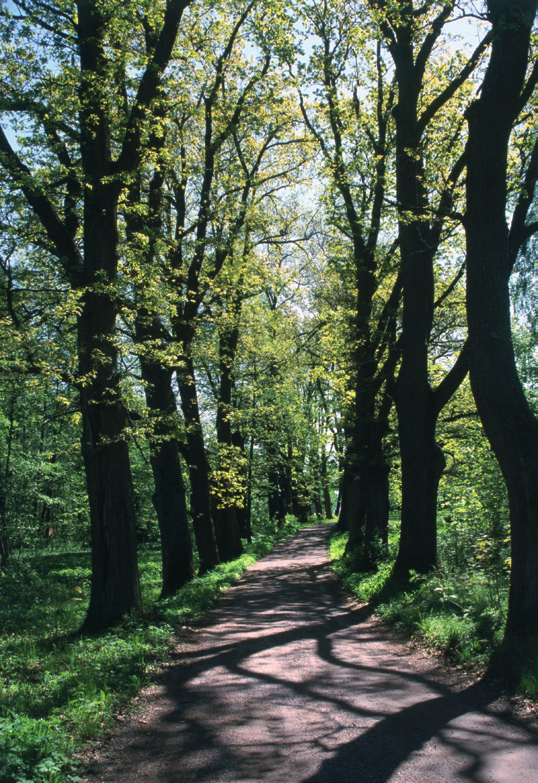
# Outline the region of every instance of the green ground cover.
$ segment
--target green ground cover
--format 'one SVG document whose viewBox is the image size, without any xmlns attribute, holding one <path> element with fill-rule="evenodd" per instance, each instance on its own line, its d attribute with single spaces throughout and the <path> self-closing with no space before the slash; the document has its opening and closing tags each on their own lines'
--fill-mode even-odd
<svg viewBox="0 0 538 783">
<path fill-rule="evenodd" d="M 391 574 L 396 552 L 397 523 L 394 519 L 387 551 L 380 551 L 376 568 L 369 571 L 359 571 L 356 564 L 361 562 L 361 552 L 344 554 L 348 533 L 331 532 L 329 549 L 331 565 L 345 587 L 362 603 L 370 603 L 379 618 L 431 649 L 443 653 L 452 665 L 469 666 L 481 671 L 497 673 L 506 660 L 507 649 L 503 642 L 509 587 L 508 568 L 502 552 L 490 557 L 484 552 L 493 545 L 484 537 L 475 544 L 475 557 L 462 560 L 454 557 L 427 576 L 413 574 L 409 584 L 403 584 L 394 579 Z M 524 671 L 518 675 L 517 689 L 535 698 L 538 694 L 538 645 L 531 645 L 527 651 Z M 440 548 L 446 548 L 453 533 L 449 526 L 440 525 Z"/>
<path fill-rule="evenodd" d="M 0 783 L 71 783 L 77 779 L 71 755 L 87 741 L 100 735 L 110 726 L 117 712 L 149 679 L 152 669 L 166 658 L 174 645 L 174 631 L 207 611 L 221 594 L 251 565 L 270 550 L 275 543 L 301 527 L 290 517 L 287 522 L 278 529 L 270 525 L 260 526 L 244 555 L 187 584 L 175 597 L 159 602 L 160 578 L 160 552 L 153 546 L 140 551 L 140 574 L 146 612 L 144 616 L 128 616 L 118 628 L 98 636 L 82 636 L 77 633 L 85 615 L 90 587 L 90 556 L 88 552 L 53 552 L 26 557 L 0 576 Z"/>
</svg>

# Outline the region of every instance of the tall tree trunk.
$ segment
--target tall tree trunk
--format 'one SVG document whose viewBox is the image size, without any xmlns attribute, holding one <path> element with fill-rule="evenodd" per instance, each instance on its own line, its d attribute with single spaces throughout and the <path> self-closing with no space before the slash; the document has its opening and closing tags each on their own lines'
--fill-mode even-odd
<svg viewBox="0 0 538 783">
<path fill-rule="evenodd" d="M 219 335 L 219 367 L 220 375 L 219 396 L 216 421 L 217 439 L 219 450 L 219 459 L 224 461 L 224 469 L 233 469 L 235 447 L 233 441 L 231 416 L 232 415 L 233 367 L 240 329 L 236 326 L 223 327 Z M 219 489 L 218 508 L 222 533 L 222 538 L 219 542 L 219 553 L 222 561 L 230 561 L 241 555 L 244 551 L 242 546 L 237 509 L 236 491 L 231 485 L 232 477 L 230 476 Z M 236 321 L 240 307 L 240 301 L 236 306 L 234 313 Z"/>
<path fill-rule="evenodd" d="M 352 517 L 358 514 L 358 488 L 356 479 L 354 475 L 351 471 L 349 465 L 345 463 L 341 479 L 339 494 L 339 498 L 340 506 L 337 527 L 342 532 L 350 530 L 350 521 Z M 346 548 L 351 549 L 361 542 L 362 539 L 351 542 L 348 540 Z"/>
<path fill-rule="evenodd" d="M 92 550 L 92 572 L 90 602 L 83 630 L 92 630 L 113 625 L 129 610 L 142 609 L 137 560 L 134 497 L 127 441 L 124 434 L 129 420 L 121 394 L 116 334 L 118 254 L 118 230 L 117 207 L 122 185 L 112 170 L 110 118 L 107 98 L 95 84 L 105 74 L 106 60 L 105 48 L 106 21 L 96 4 L 81 1 L 77 3 L 78 13 L 78 32 L 81 72 L 80 92 L 82 96 L 80 115 L 81 157 L 86 183 L 84 190 L 83 272 L 82 284 L 85 288 L 78 323 L 79 384 L 83 425 L 82 446 L 90 510 Z"/>
<path fill-rule="evenodd" d="M 444 460 L 435 441 L 435 424 L 444 400 L 448 401 L 457 379 L 463 380 L 466 370 L 465 362 L 457 361 L 458 371 L 449 373 L 450 381 L 446 386 L 445 379 L 434 392 L 430 387 L 428 369 L 428 347 L 432 328 L 434 305 L 434 258 L 441 242 L 446 218 L 452 211 L 454 188 L 463 170 L 463 156 L 455 161 L 437 203 L 432 202 L 424 165 L 425 134 L 432 118 L 454 95 L 477 65 L 488 41 L 482 40 L 457 76 L 450 81 L 424 109 L 423 95 L 428 63 L 444 25 L 453 11 L 453 4 L 441 6 L 424 35 L 418 32 L 416 21 L 418 11 L 413 2 L 391 5 L 375 2 L 383 14 L 380 23 L 394 62 L 399 100 L 393 111 L 396 127 L 396 183 L 399 229 L 398 233 L 403 291 L 403 309 L 401 342 L 401 365 L 395 392 L 402 465 L 402 487 L 401 552 L 395 569 L 405 577 L 411 569 L 425 572 L 436 565 L 436 499 L 438 482 Z"/>
<path fill-rule="evenodd" d="M 177 426 L 177 411 L 175 397 L 171 386 L 173 371 L 157 362 L 140 357 L 142 377 L 145 383 L 146 402 L 151 415 L 155 417 L 152 436 L 150 438 L 150 461 L 154 482 L 154 491 L 152 499 L 158 518 L 161 542 L 163 577 L 161 598 L 173 595 L 181 587 L 195 575 L 192 546 L 189 528 L 185 486 L 181 467 L 179 445 L 175 434 Z"/>
<path fill-rule="evenodd" d="M 127 443 L 124 434 L 128 421 L 120 390 L 114 334 L 116 307 L 112 297 L 89 289 L 83 297 L 83 307 L 78 319 L 79 367 L 82 378 L 89 379 L 82 385 L 80 395 L 83 425 L 82 446 L 90 511 L 92 554 L 92 571 L 90 601 L 82 631 L 93 631 L 113 625 L 132 609 L 141 610 L 141 599 L 137 560 L 134 496 Z"/>
<path fill-rule="evenodd" d="M 310 449 L 309 457 L 311 496 L 311 501 L 314 508 L 316 517 L 320 520 L 325 518 L 323 502 L 321 471 L 321 461 L 318 447 L 317 446 Z"/>
<path fill-rule="evenodd" d="M 430 230 L 423 213 L 427 205 L 427 196 L 424 190 L 422 160 L 419 148 L 420 139 L 417 135 L 417 104 L 420 86 L 412 68 L 405 79 L 404 55 L 399 78 L 399 101 L 395 111 L 397 132 L 396 137 L 396 163 L 398 202 L 400 211 L 399 234 L 403 291 L 402 340 L 401 366 L 396 387 L 395 400 L 398 420 L 402 475 L 402 509 L 400 546 L 395 570 L 404 575 L 411 569 L 424 573 L 434 567 L 437 561 L 436 487 L 444 462 L 435 441 L 435 420 L 428 413 L 431 391 L 428 372 L 428 348 L 433 318 L 434 290 L 433 260 L 432 249 L 429 244 Z"/>
<path fill-rule="evenodd" d="M 471 386 L 486 434 L 500 465 L 508 489 L 512 544 L 512 570 L 506 636 L 511 637 L 538 636 L 538 422 L 530 410 L 517 373 L 511 337 L 509 279 L 518 249 L 525 234 L 523 227 L 536 182 L 536 174 L 527 182 L 515 212 L 510 233 L 506 224 L 506 198 L 507 152 L 511 130 L 524 102 L 521 98 L 528 61 L 530 33 L 536 13 L 536 0 L 524 0 L 518 5 L 503 0 L 487 4 L 494 31 L 491 55 L 479 98 L 468 111 L 466 239 L 467 243 L 467 308 L 469 333 Z"/>
<path fill-rule="evenodd" d="M 253 471 L 254 449 L 254 438 L 251 434 L 250 442 L 247 475 L 247 487 L 246 510 L 247 539 L 250 544 L 252 540 L 252 493 Z"/>
<path fill-rule="evenodd" d="M 403 302 L 401 346 L 401 364 L 395 391 L 402 471 L 402 506 L 400 546 L 394 572 L 406 577 L 411 569 L 424 573 L 435 567 L 437 560 L 437 494 L 439 478 L 444 468 L 444 457 L 435 439 L 435 428 L 439 411 L 429 381 L 429 346 L 434 310 L 434 257 L 440 241 L 440 222 L 434 226 L 425 182 L 422 146 L 422 132 L 418 120 L 418 108 L 423 82 L 424 52 L 429 49 L 424 42 L 420 53 L 415 41 L 413 6 L 405 6 L 397 23 L 398 29 L 397 41 L 392 48 L 398 83 L 398 103 L 394 111 L 396 126 L 396 182 L 399 218 L 399 240 Z M 440 13 L 430 37 L 433 43 L 450 11 L 448 7 Z"/>
<path fill-rule="evenodd" d="M 187 435 L 188 453 L 188 465 L 191 490 L 191 510 L 197 547 L 200 559 L 199 574 L 203 574 L 215 567 L 220 562 L 212 519 L 209 474 L 209 466 L 206 453 L 199 409 L 194 369 L 191 357 L 186 354 L 181 370 L 177 370 L 177 378 Z"/>
<path fill-rule="evenodd" d="M 134 498 L 126 433 L 128 418 L 121 394 L 116 327 L 118 303 L 118 237 L 117 205 L 126 180 L 140 162 L 146 129 L 144 125 L 164 71 L 169 62 L 183 12 L 190 1 L 168 3 L 157 39 L 128 116 L 118 119 L 110 104 L 112 97 L 107 77 L 117 64 L 111 61 L 109 18 L 103 5 L 89 0 L 76 0 L 76 42 L 79 57 L 80 77 L 77 91 L 79 128 L 71 140 L 79 143 L 77 151 L 64 144 L 53 129 L 47 134 L 51 142 L 49 153 L 58 156 L 66 173 L 62 209 L 58 210 L 56 193 L 61 201 L 61 186 L 55 187 L 54 204 L 27 166 L 20 160 L 0 127 L 0 145 L 3 165 L 9 169 L 44 231 L 40 243 L 52 249 L 73 290 L 80 294 L 81 311 L 77 319 L 78 387 L 82 417 L 82 447 L 90 509 L 92 548 L 92 576 L 90 602 L 83 630 L 92 631 L 112 625 L 128 610 L 141 608 L 136 551 Z M 113 161 L 111 141 L 113 136 L 119 156 Z M 27 17 L 30 25 L 36 20 L 30 12 Z M 82 221 L 78 208 L 83 203 Z M 77 231 L 83 223 L 82 237 Z"/>
<path fill-rule="evenodd" d="M 343 501 L 343 492 L 345 476 L 345 458 L 343 454 L 339 454 L 338 458 L 339 476 L 338 494 L 334 513 L 337 518 L 337 529 L 342 531 L 350 529 L 342 526 L 346 522 L 341 518 L 341 513 Z"/>
<path fill-rule="evenodd" d="M 388 481 L 389 467 L 386 462 L 383 449 L 383 437 L 387 426 L 388 410 L 380 417 L 376 409 L 376 397 L 377 385 L 372 371 L 368 377 L 361 377 L 360 371 L 355 398 L 355 413 L 356 421 L 352 442 L 354 449 L 353 463 L 355 467 L 355 471 L 358 497 L 356 505 L 356 512 L 349 520 L 350 539 L 349 550 L 358 544 L 371 545 L 377 537 L 386 540 L 388 527 L 389 486 Z M 363 368 L 372 364 L 372 359 L 367 362 L 364 356 L 362 363 Z"/>
<path fill-rule="evenodd" d="M 289 500 L 291 492 L 291 482 L 288 469 L 288 462 L 283 456 L 280 450 L 279 445 L 274 442 L 274 432 L 273 427 L 269 424 L 268 429 L 269 436 L 266 442 L 267 466 L 268 496 L 268 509 L 270 519 L 275 521 L 279 527 L 282 524 L 288 511 Z M 292 513 L 296 513 L 293 508 Z"/>
<path fill-rule="evenodd" d="M 468 370 L 468 345 L 465 344 L 452 368 L 434 390 L 429 387 L 419 427 L 414 435 L 408 416 L 402 415 L 404 432 L 400 434 L 400 448 L 404 450 L 405 460 L 402 453 L 402 513 L 399 549 L 394 568 L 395 574 L 407 578 L 411 569 L 425 574 L 435 565 L 437 558 L 437 501 L 439 481 L 445 466 L 444 454 L 434 438 L 439 414 L 463 381 Z M 397 412 L 400 419 L 399 405 L 403 405 L 403 399 L 397 399 Z"/>
<path fill-rule="evenodd" d="M 435 439 L 436 417 L 429 416 L 421 405 L 413 408 L 420 418 L 414 428 L 405 406 L 407 395 L 403 395 L 397 405 L 400 433 L 400 442 L 402 473 L 402 505 L 401 528 L 398 553 L 394 569 L 396 574 L 407 577 L 411 569 L 420 573 L 426 573 L 437 564 L 437 494 L 439 481 L 445 466 L 445 458 Z"/>
<path fill-rule="evenodd" d="M 282 523 L 283 519 L 281 512 L 281 505 L 279 491 L 279 473 L 275 468 L 270 467 L 267 474 L 268 482 L 268 495 L 267 499 L 268 503 L 268 511 L 270 520 L 275 521 L 279 525 Z"/>
<path fill-rule="evenodd" d="M 240 556 L 244 551 L 240 536 L 239 523 L 237 509 L 234 505 L 221 507 L 219 504 L 218 510 L 222 534 L 218 548 L 221 562 L 228 562 Z"/>
<path fill-rule="evenodd" d="M 390 467 L 386 460 L 383 448 L 383 440 L 381 432 L 374 432 L 372 440 L 369 444 L 368 470 L 364 473 L 364 485 L 362 489 L 364 495 L 365 517 L 365 527 L 364 534 L 366 542 L 373 542 L 377 538 L 385 545 L 388 541 L 389 495 L 389 479 Z M 375 426 L 375 430 L 379 430 L 379 426 Z"/>
<path fill-rule="evenodd" d="M 390 468 L 386 461 L 383 450 L 383 440 L 376 422 L 363 422 L 357 429 L 357 438 L 361 439 L 356 445 L 356 453 L 352 463 L 347 467 L 344 475 L 342 504 L 340 515 L 339 528 L 349 530 L 349 538 L 346 549 L 350 551 L 363 543 L 369 545 L 379 538 L 384 542 L 388 538 L 389 484 L 388 479 Z"/>
<path fill-rule="evenodd" d="M 294 500 L 293 479 L 293 445 L 290 438 L 288 440 L 286 457 L 282 462 L 280 470 L 280 476 L 279 481 L 281 490 L 283 509 L 282 513 L 284 518 L 287 514 L 294 515 L 294 504 L 297 500 Z"/>
<path fill-rule="evenodd" d="M 248 511 L 248 498 L 249 466 L 245 446 L 245 439 L 240 431 L 236 430 L 232 433 L 232 442 L 235 448 L 241 453 L 243 462 L 241 471 L 241 475 L 245 483 L 246 488 L 243 500 L 243 506 L 236 506 L 237 517 L 239 528 L 241 538 L 246 539 L 250 544 L 252 533 L 250 526 L 250 519 Z"/>
<path fill-rule="evenodd" d="M 291 490 L 292 506 L 293 513 L 301 524 L 306 524 L 311 510 L 311 497 L 304 474 L 304 457 L 298 456 L 293 459 L 293 449 L 289 448 L 287 464 L 281 469 L 281 494 L 285 502 Z M 288 506 L 287 502 L 283 510 L 285 516 Z M 292 468 L 289 473 L 287 468 Z"/>
<path fill-rule="evenodd" d="M 320 456 L 320 468 L 322 487 L 323 504 L 325 519 L 329 520 L 333 519 L 331 498 L 329 485 L 328 483 L 327 454 L 322 446 L 322 452 Z"/>
<path fill-rule="evenodd" d="M 358 416 L 357 425 L 354 429 L 353 441 L 348 444 L 347 461 L 343 482 L 342 503 L 338 528 L 349 530 L 349 538 L 346 549 L 350 551 L 362 544 L 371 544 L 377 537 L 386 542 L 388 531 L 389 490 L 388 476 L 390 468 L 386 462 L 383 450 L 383 430 L 377 421 L 371 419 L 375 414 L 375 410 L 368 415 Z"/>
<path fill-rule="evenodd" d="M 213 491 L 210 496 L 210 500 L 211 516 L 219 558 L 219 562 L 223 561 L 223 556 L 226 557 L 227 548 L 226 543 L 226 538 L 220 511 L 218 498 Z M 232 558 L 228 558 L 229 561 Z"/>
<path fill-rule="evenodd" d="M 312 500 L 315 511 L 316 517 L 321 521 L 324 517 L 324 512 L 321 495 L 320 491 L 316 488 L 312 496 Z"/>
</svg>

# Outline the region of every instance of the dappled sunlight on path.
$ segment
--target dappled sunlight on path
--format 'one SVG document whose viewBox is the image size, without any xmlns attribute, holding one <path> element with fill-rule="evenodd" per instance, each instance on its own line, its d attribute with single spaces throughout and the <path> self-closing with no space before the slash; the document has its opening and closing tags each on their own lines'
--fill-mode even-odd
<svg viewBox="0 0 538 783">
<path fill-rule="evenodd" d="M 326 525 L 306 529 L 276 547 L 271 554 L 253 566 L 193 633 L 190 642 L 178 652 L 159 684 L 148 691 L 146 708 L 113 738 L 86 774 L 85 781 L 146 781 L 154 783 L 439 783 L 461 781 L 481 783 L 536 783 L 538 776 L 538 739 L 529 727 L 487 712 L 493 694 L 479 682 L 457 693 L 443 684 L 436 662 L 394 641 L 381 624 L 345 599 L 327 564 L 326 539 L 330 528 Z"/>
</svg>

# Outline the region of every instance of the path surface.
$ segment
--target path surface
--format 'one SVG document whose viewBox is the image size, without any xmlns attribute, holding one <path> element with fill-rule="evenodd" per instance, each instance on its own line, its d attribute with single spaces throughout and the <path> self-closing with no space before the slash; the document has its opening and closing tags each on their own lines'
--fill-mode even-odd
<svg viewBox="0 0 538 783">
<path fill-rule="evenodd" d="M 180 649 L 159 683 L 147 691 L 143 709 L 107 743 L 87 770 L 84 781 L 114 783 L 349 783 L 453 783 L 460 781 L 483 783 L 538 783 L 538 738 L 532 729 L 488 710 L 493 694 L 479 684 L 448 688 L 435 661 L 395 641 L 383 626 L 345 598 L 327 564 L 326 545 L 329 525 L 308 528 L 274 548 L 273 552 L 250 569 L 194 632 L 191 641 Z"/>
</svg>

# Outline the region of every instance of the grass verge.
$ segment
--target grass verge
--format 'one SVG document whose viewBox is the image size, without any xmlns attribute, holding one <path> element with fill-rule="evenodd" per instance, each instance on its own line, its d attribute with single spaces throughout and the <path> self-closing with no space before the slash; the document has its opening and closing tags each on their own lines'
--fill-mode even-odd
<svg viewBox="0 0 538 783">
<path fill-rule="evenodd" d="M 89 553 L 50 553 L 27 558 L 11 571 L 0 576 L 0 783 L 72 783 L 78 779 L 71 757 L 86 742 L 101 735 L 112 723 L 117 712 L 149 679 L 153 667 L 165 659 L 174 645 L 174 630 L 201 616 L 240 575 L 279 541 L 296 532 L 301 526 L 293 519 L 289 518 L 279 529 L 269 525 L 260 528 L 242 556 L 187 584 L 172 598 L 159 602 L 160 578 L 160 558 L 158 549 L 146 548 L 140 553 L 140 572 L 146 615 L 126 617 L 120 626 L 99 636 L 85 637 L 76 634 L 83 621 L 89 596 L 90 576 Z"/>
<path fill-rule="evenodd" d="M 412 575 L 411 582 L 404 585 L 391 576 L 393 561 L 389 558 L 380 561 L 376 571 L 358 572 L 359 553 L 343 554 L 348 535 L 333 530 L 330 537 L 329 552 L 332 567 L 346 588 L 362 603 L 369 603 L 378 617 L 430 649 L 442 653 L 451 665 L 471 667 L 478 671 L 490 671 L 508 681 L 517 678 L 516 689 L 534 699 L 538 696 L 538 640 L 529 640 L 525 654 L 518 647 L 519 659 L 503 641 L 508 595 L 508 579 L 502 574 L 479 569 L 472 563 L 468 569 L 439 569 L 428 576 Z"/>
</svg>

